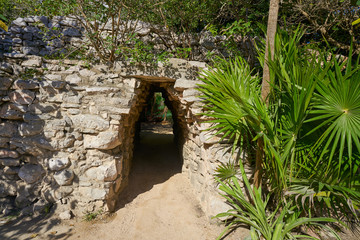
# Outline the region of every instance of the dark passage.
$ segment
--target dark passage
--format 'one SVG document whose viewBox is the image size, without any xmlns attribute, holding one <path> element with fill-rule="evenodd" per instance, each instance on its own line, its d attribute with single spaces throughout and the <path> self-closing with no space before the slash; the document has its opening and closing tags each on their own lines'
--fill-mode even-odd
<svg viewBox="0 0 360 240">
<path fill-rule="evenodd" d="M 155 185 L 164 182 L 177 173 L 181 173 L 182 162 L 173 132 L 173 121 L 171 113 L 165 114 L 167 113 L 162 114 L 163 110 L 166 105 L 161 108 L 161 113 L 155 109 L 150 103 L 154 101 L 148 101 L 149 105 L 145 107 L 137 125 L 137 136 L 135 140 L 135 146 L 131 169 L 128 184 L 119 196 L 118 209 L 124 207 L 125 205 L 133 200 L 140 194 L 150 190 Z M 149 115 L 150 111 L 154 112 L 154 116 Z M 162 118 L 157 117 L 161 114 Z"/>
</svg>

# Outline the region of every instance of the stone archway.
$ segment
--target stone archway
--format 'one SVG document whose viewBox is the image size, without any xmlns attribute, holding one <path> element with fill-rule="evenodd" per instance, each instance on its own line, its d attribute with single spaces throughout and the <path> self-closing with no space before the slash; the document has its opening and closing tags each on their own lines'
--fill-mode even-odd
<svg viewBox="0 0 360 240">
<path fill-rule="evenodd" d="M 128 178 L 130 173 L 133 154 L 134 143 L 135 135 L 138 130 L 136 125 L 139 120 L 140 115 L 146 105 L 148 104 L 150 96 L 155 92 L 161 92 L 165 100 L 165 103 L 172 113 L 174 122 L 173 125 L 174 136 L 179 147 L 184 143 L 188 133 L 188 128 L 185 117 L 186 109 L 180 101 L 180 97 L 174 87 L 176 80 L 172 78 L 151 76 L 142 76 L 138 75 L 130 77 L 137 80 L 138 86 L 135 92 L 136 92 L 129 114 L 124 115 L 123 121 L 127 127 L 122 129 L 124 131 L 121 136 L 124 136 L 123 143 L 123 152 L 127 151 L 130 154 L 125 158 L 122 159 L 122 173 L 121 171 L 122 178 L 118 178 L 115 184 L 115 191 L 110 193 L 108 196 L 107 202 L 110 212 L 115 209 L 118 196 L 127 185 L 128 183 Z"/>
<path fill-rule="evenodd" d="M 74 215 L 82 215 L 85 211 L 114 210 L 118 194 L 127 183 L 133 151 L 133 138 L 136 131 L 136 122 L 149 93 L 157 89 L 163 92 L 176 120 L 175 130 L 182 147 L 183 171 L 189 178 L 198 195 L 206 215 L 212 215 L 222 208 L 213 179 L 214 171 L 221 161 L 227 161 L 231 156 L 217 139 L 202 131 L 208 127 L 199 114 L 203 111 L 196 87 L 200 82 L 197 78 L 199 70 L 206 67 L 204 63 L 171 58 L 167 64 L 150 65 L 132 64 L 128 62 L 116 62 L 112 68 L 105 65 L 95 65 L 89 68 L 80 61 L 67 60 L 63 62 L 55 60 L 47 60 L 37 56 L 18 56 L 8 55 L 5 60 L 13 70 L 8 72 L 1 79 L 0 89 L 2 95 L 0 107 L 0 172 L 8 177 L 6 181 L 0 181 L 1 196 L 15 196 L 19 204 L 29 204 L 29 199 L 43 200 L 58 204 L 58 209 L 71 210 Z M 36 72 L 42 74 L 19 80 L 21 73 Z"/>
</svg>

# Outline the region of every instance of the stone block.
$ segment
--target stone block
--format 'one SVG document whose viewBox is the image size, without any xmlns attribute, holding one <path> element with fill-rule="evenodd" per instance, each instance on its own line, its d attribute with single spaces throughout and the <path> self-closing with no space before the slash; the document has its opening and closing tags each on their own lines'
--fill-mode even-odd
<svg viewBox="0 0 360 240">
<path fill-rule="evenodd" d="M 84 148 L 100 149 L 104 150 L 108 149 L 112 149 L 120 145 L 121 143 L 119 137 L 119 132 L 117 131 L 108 131 L 104 132 L 100 132 L 97 136 L 89 135 L 84 135 Z"/>
<path fill-rule="evenodd" d="M 186 89 L 192 88 L 196 88 L 199 83 L 201 83 L 200 81 L 196 81 L 188 80 L 181 78 L 182 79 L 177 79 L 175 83 L 174 88 L 177 90 L 181 90 L 179 91 Z"/>
<path fill-rule="evenodd" d="M 3 122 L 1 123 L 0 124 L 0 136 L 3 137 L 12 137 L 17 134 L 17 128 L 15 123 L 9 122 Z"/>
<path fill-rule="evenodd" d="M 0 158 L 17 158 L 19 157 L 19 153 L 15 151 L 6 149 L 0 149 Z"/>
<path fill-rule="evenodd" d="M 80 83 L 81 83 L 82 80 L 81 77 L 78 76 L 78 74 L 74 74 L 67 76 L 65 79 L 65 81 L 69 83 L 69 84 L 73 84 L 76 85 Z"/>
<path fill-rule="evenodd" d="M 42 63 L 42 59 L 39 57 L 37 58 L 33 58 L 22 62 L 21 66 L 26 67 L 40 67 Z"/>
<path fill-rule="evenodd" d="M 34 164 L 27 164 L 23 166 L 22 166 L 19 171 L 19 177 L 27 183 L 30 184 L 35 182 L 41 179 L 43 173 L 44 173 L 43 169 L 40 165 Z"/>
<path fill-rule="evenodd" d="M 43 125 L 37 121 L 31 121 L 33 122 L 25 123 L 21 123 L 19 126 L 19 134 L 22 136 L 31 136 L 39 134 L 43 131 Z"/>
<path fill-rule="evenodd" d="M 74 174 L 72 170 L 68 169 L 66 169 L 55 173 L 54 176 L 55 181 L 61 186 L 71 185 L 74 178 Z"/>
<path fill-rule="evenodd" d="M 35 93 L 29 90 L 17 90 L 9 93 L 9 97 L 11 102 L 19 104 L 27 105 L 32 103 L 34 101 L 35 97 Z"/>
<path fill-rule="evenodd" d="M 13 88 L 21 90 L 28 90 L 39 89 L 39 85 L 36 81 L 30 80 L 16 80 L 13 85 Z"/>
<path fill-rule="evenodd" d="M 96 133 L 100 131 L 104 131 L 110 127 L 109 121 L 105 120 L 99 116 L 87 114 L 84 114 L 80 115 L 70 116 L 72 122 L 75 128 L 79 130 L 79 132 L 88 133 Z"/>
<path fill-rule="evenodd" d="M 10 88 L 13 81 L 11 78 L 4 77 L 0 77 L 0 90 L 8 90 Z"/>
<path fill-rule="evenodd" d="M 58 171 L 62 170 L 66 168 L 70 165 L 70 162 L 68 158 L 64 157 L 65 158 L 53 158 L 49 160 L 49 169 L 53 171 Z"/>
</svg>

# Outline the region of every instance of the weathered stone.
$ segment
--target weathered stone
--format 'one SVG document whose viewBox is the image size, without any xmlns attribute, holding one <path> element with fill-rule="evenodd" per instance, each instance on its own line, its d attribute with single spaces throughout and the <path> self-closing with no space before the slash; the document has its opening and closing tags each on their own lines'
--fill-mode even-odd
<svg viewBox="0 0 360 240">
<path fill-rule="evenodd" d="M 4 149 L 0 149 L 0 158 L 18 158 L 19 156 L 19 155 L 16 151 Z"/>
<path fill-rule="evenodd" d="M 71 211 L 69 210 L 65 210 L 67 211 L 62 212 L 59 214 L 59 218 L 62 220 L 70 220 L 72 216 L 71 213 Z"/>
<path fill-rule="evenodd" d="M 0 137 L 0 148 L 7 148 L 9 147 L 8 144 L 10 142 L 10 138 L 8 137 Z"/>
<path fill-rule="evenodd" d="M 187 89 L 183 91 L 183 97 L 186 98 L 186 97 L 199 96 L 200 94 L 200 92 L 196 89 Z"/>
<path fill-rule="evenodd" d="M 4 53 L 4 57 L 16 59 L 22 59 L 26 57 L 26 56 L 25 54 L 17 53 Z"/>
<path fill-rule="evenodd" d="M 61 186 L 70 185 L 71 185 L 74 177 L 74 174 L 72 170 L 66 169 L 55 173 L 54 176 L 55 181 Z"/>
<path fill-rule="evenodd" d="M 9 93 L 10 101 L 14 103 L 21 104 L 30 104 L 34 101 L 35 97 L 35 96 L 34 92 L 27 90 L 17 90 Z"/>
<path fill-rule="evenodd" d="M 54 191 L 54 195 L 55 199 L 62 199 L 68 196 L 73 192 L 74 188 L 71 186 L 60 186 L 59 188 Z"/>
<path fill-rule="evenodd" d="M 6 158 L 2 159 L 0 159 L 0 164 L 4 166 L 19 166 L 20 164 L 20 159 Z"/>
<path fill-rule="evenodd" d="M 0 70 L 6 72 L 10 74 L 13 74 L 13 70 L 12 66 L 8 63 L 4 62 L 1 62 L 0 65 Z"/>
<path fill-rule="evenodd" d="M 108 121 L 98 116 L 94 115 L 86 114 L 82 114 L 84 115 L 80 115 L 70 116 L 70 117 L 75 128 L 77 128 L 80 132 L 87 133 L 94 133 L 108 129 L 110 125 Z"/>
<path fill-rule="evenodd" d="M 31 136 L 39 134 L 43 131 L 43 125 L 38 121 L 31 121 L 33 122 L 25 123 L 21 123 L 19 126 L 19 134 L 22 136 Z"/>
<path fill-rule="evenodd" d="M 4 123 L 0 123 L 0 136 L 3 137 L 12 137 L 17 134 L 17 129 L 15 123 L 9 122 L 2 122 Z"/>
<path fill-rule="evenodd" d="M 66 83 L 65 81 L 53 81 L 49 84 L 54 88 L 56 89 L 60 89 L 65 88 L 63 87 L 67 84 Z M 61 80 L 61 75 L 60 78 Z"/>
<path fill-rule="evenodd" d="M 64 169 L 70 165 L 70 162 L 68 158 L 54 158 L 49 160 L 49 169 L 53 171 L 59 171 Z"/>
<path fill-rule="evenodd" d="M 37 89 L 39 88 L 39 84 L 35 81 L 31 80 L 16 80 L 13 85 L 14 88 L 17 89 L 22 90 Z"/>
<path fill-rule="evenodd" d="M 42 59 L 40 58 L 33 58 L 22 62 L 21 66 L 26 67 L 40 67 L 42 63 Z"/>
<path fill-rule="evenodd" d="M 117 171 L 115 161 L 111 161 L 113 162 L 102 165 L 98 167 L 93 167 L 87 170 L 85 174 L 88 179 L 94 179 L 100 181 L 111 181 L 115 180 L 117 175 Z"/>
<path fill-rule="evenodd" d="M 30 164 L 25 164 L 27 165 L 22 166 L 19 171 L 19 177 L 27 183 L 29 184 L 33 183 L 37 181 L 42 177 L 43 171 L 42 167 L 40 165 Z"/>
<path fill-rule="evenodd" d="M 21 48 L 23 53 L 27 55 L 37 55 L 39 52 L 39 48 L 37 47 L 27 46 L 25 46 Z"/>
<path fill-rule="evenodd" d="M 78 29 L 74 28 L 69 28 L 65 29 L 62 33 L 65 35 L 63 36 L 77 37 L 81 37 L 82 35 L 80 31 Z"/>
<path fill-rule="evenodd" d="M 62 78 L 61 75 L 51 74 L 46 74 L 44 77 L 49 80 L 54 81 L 61 81 Z"/>
<path fill-rule="evenodd" d="M 24 18 L 19 18 L 15 19 L 12 23 L 12 24 L 17 26 L 20 27 L 26 27 L 27 25 L 27 24 L 24 20 Z"/>
<path fill-rule="evenodd" d="M 15 196 L 16 196 L 17 192 L 16 183 L 11 181 L 0 181 L 0 197 Z"/>
<path fill-rule="evenodd" d="M 96 73 L 90 70 L 86 69 L 83 69 L 79 71 L 79 74 L 84 77 L 89 77 L 95 75 Z"/>
<path fill-rule="evenodd" d="M 27 183 L 20 181 L 17 184 L 17 193 L 15 201 L 16 206 L 21 208 L 26 206 L 30 204 L 31 203 L 29 199 L 31 190 L 31 188 Z"/>
<path fill-rule="evenodd" d="M 97 200 L 104 199 L 107 193 L 105 189 L 101 188 L 84 187 L 80 187 L 79 190 L 80 190 L 80 194 L 84 196 L 86 198 L 92 200 Z"/>
<path fill-rule="evenodd" d="M 13 81 L 12 79 L 4 77 L 0 77 L 0 90 L 8 90 L 10 87 Z"/>
<path fill-rule="evenodd" d="M 182 90 L 190 88 L 196 88 L 197 86 L 200 82 L 196 81 L 189 80 L 183 79 L 180 79 L 176 80 L 174 87 L 177 90 Z"/>
<path fill-rule="evenodd" d="M 0 117 L 5 119 L 18 120 L 23 119 L 23 112 L 19 110 L 19 107 L 14 104 L 6 104 L 2 106 L 0 110 Z"/>
<path fill-rule="evenodd" d="M 70 84 L 75 84 L 75 85 L 80 83 L 82 81 L 81 76 L 80 78 L 77 74 L 73 74 L 68 76 L 65 78 L 65 81 L 69 83 Z"/>
<path fill-rule="evenodd" d="M 108 149 L 112 149 L 120 145 L 121 143 L 119 137 L 119 132 L 117 131 L 107 131 L 105 132 L 101 132 L 97 135 L 96 136 L 90 135 L 84 135 L 84 147 L 87 148 L 92 148 L 105 150 Z"/>
<path fill-rule="evenodd" d="M 5 168 L 4 166 L 3 172 L 4 170 L 4 174 L 13 175 L 14 175 L 19 173 L 19 169 L 21 168 L 17 167 L 6 166 Z"/>
<path fill-rule="evenodd" d="M 120 90 L 118 88 L 110 87 L 86 87 L 86 92 L 89 94 L 101 93 L 105 93 L 116 92 Z"/>
</svg>

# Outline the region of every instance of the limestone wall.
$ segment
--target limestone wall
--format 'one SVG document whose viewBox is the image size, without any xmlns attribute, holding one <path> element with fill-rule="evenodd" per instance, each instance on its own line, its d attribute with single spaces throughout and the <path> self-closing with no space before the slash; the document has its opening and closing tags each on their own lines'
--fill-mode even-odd
<svg viewBox="0 0 360 240">
<path fill-rule="evenodd" d="M 133 65 L 126 62 L 118 62 L 112 67 L 98 65 L 89 67 L 80 61 L 69 61 L 47 60 L 38 56 L 5 53 L 0 68 L 0 203 L 4 203 L 6 198 L 13 196 L 17 206 L 37 213 L 42 211 L 48 203 L 56 203 L 60 210 L 70 209 L 74 215 L 83 215 L 85 211 L 106 210 L 114 210 L 118 195 L 127 183 L 133 152 L 133 142 L 136 129 L 135 124 L 150 92 L 151 88 L 155 87 L 163 90 L 174 114 L 183 156 L 183 172 L 187 173 L 207 215 L 213 215 L 227 207 L 217 193 L 217 187 L 213 178 L 214 171 L 220 162 L 227 162 L 231 156 L 226 150 L 226 144 L 219 144 L 217 139 L 202 131 L 208 127 L 198 114 L 202 111 L 202 105 L 198 97 L 199 93 L 196 89 L 198 83 L 197 74 L 199 70 L 206 67 L 204 63 L 172 59 L 166 65 L 160 64 L 156 66 Z M 4 205 L 1 210 L 10 211 L 4 207 L 10 205 Z"/>
<path fill-rule="evenodd" d="M 19 18 L 13 21 L 9 28 L 9 32 L 5 32 L 0 29 L 0 52 L 13 52 L 22 53 L 26 55 L 31 55 L 48 56 L 59 53 L 67 53 L 84 48 L 89 52 L 94 52 L 86 41 L 86 33 L 80 22 L 74 17 L 65 17 L 59 16 L 51 18 L 43 16 L 32 16 L 34 17 Z M 154 52 L 159 51 L 169 50 L 169 46 L 164 45 L 174 42 L 170 39 L 175 39 L 177 45 L 170 48 L 182 47 L 190 42 L 192 50 L 191 60 L 199 61 L 207 61 L 207 55 L 220 55 L 225 57 L 229 55 L 224 46 L 226 38 L 225 36 L 213 36 L 210 32 L 206 31 L 186 37 L 174 36 L 170 38 L 169 34 L 175 35 L 160 26 L 155 26 L 139 21 L 136 25 L 129 23 L 133 28 L 137 38 L 146 44 L 152 44 Z M 254 38 L 236 36 L 237 46 L 244 58 L 248 60 L 251 64 L 255 64 L 256 58 L 256 54 L 254 46 Z M 111 31 L 111 24 L 107 23 L 104 27 L 103 34 Z"/>
</svg>

